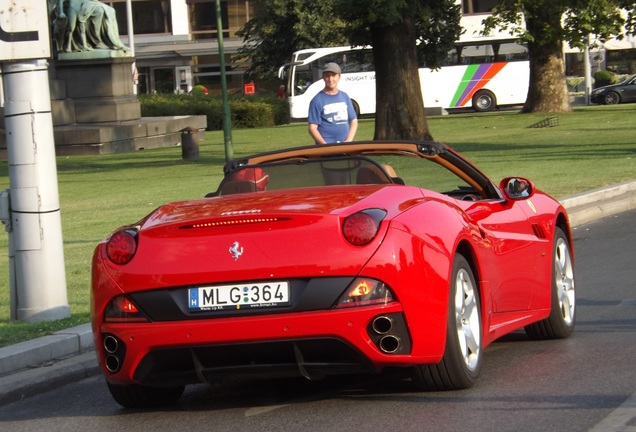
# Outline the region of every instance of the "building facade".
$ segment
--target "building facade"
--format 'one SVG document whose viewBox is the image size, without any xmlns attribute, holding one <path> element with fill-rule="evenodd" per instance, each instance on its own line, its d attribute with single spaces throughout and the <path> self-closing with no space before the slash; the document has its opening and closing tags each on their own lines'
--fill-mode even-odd
<svg viewBox="0 0 636 432">
<path fill-rule="evenodd" d="M 220 91 L 220 64 L 215 0 L 130 0 L 132 14 L 128 17 L 126 0 L 104 0 L 108 4 L 115 8 L 122 41 L 133 48 L 136 59 L 138 93 L 190 92 L 195 85 L 205 85 L 212 93 Z M 244 73 L 248 65 L 233 61 L 243 40 L 235 34 L 253 15 L 256 0 L 221 0 L 220 4 L 227 84 L 230 92 L 241 92 L 244 88 L 245 83 Z M 621 74 L 636 73 L 636 41 L 628 38 L 621 41 L 608 41 L 599 49 L 594 50 L 591 55 L 592 72 L 603 68 Z M 462 25 L 468 35 L 477 35 L 481 27 L 481 21 L 491 10 L 498 0 L 457 0 L 462 6 Z M 566 76 L 582 76 L 584 60 L 582 52 L 565 47 Z"/>
<path fill-rule="evenodd" d="M 138 93 L 190 92 L 196 84 L 204 85 L 212 91 L 216 90 L 220 91 L 220 64 L 215 0 L 131 0 L 132 15 L 128 18 L 126 0 L 107 0 L 106 3 L 115 8 L 122 41 L 133 49 L 136 60 Z M 242 44 L 242 39 L 235 34 L 251 17 L 253 7 L 249 0 L 220 0 L 227 83 L 230 91 L 238 91 L 243 88 L 243 77 L 246 66 L 231 61 Z"/>
</svg>

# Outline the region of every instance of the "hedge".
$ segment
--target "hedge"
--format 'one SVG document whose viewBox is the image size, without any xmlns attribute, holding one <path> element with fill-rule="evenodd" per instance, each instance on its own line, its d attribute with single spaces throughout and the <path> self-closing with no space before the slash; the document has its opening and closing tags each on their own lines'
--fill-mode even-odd
<svg viewBox="0 0 636 432">
<path fill-rule="evenodd" d="M 138 96 L 141 107 L 141 116 L 146 117 L 193 115 L 207 115 L 207 130 L 223 130 L 223 110 L 221 97 L 202 94 L 194 94 L 190 95 L 182 94 L 143 94 Z M 289 105 L 287 101 L 274 96 L 243 95 L 239 96 L 231 96 L 229 100 L 232 128 L 253 128 L 287 124 L 290 120 Z"/>
<path fill-rule="evenodd" d="M 612 79 L 612 75 L 609 71 L 603 70 L 598 70 L 594 75 L 594 80 L 595 86 L 596 88 L 604 86 L 611 84 Z"/>
</svg>

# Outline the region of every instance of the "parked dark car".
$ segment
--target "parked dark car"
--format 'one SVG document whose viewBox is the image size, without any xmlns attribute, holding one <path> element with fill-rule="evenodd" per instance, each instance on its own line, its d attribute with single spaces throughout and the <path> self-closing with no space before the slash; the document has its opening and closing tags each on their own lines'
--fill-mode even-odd
<svg viewBox="0 0 636 432">
<path fill-rule="evenodd" d="M 632 75 L 623 81 L 619 83 L 601 87 L 594 90 L 591 95 L 591 102 L 594 103 L 609 105 L 621 103 L 636 102 L 636 75 Z"/>
</svg>

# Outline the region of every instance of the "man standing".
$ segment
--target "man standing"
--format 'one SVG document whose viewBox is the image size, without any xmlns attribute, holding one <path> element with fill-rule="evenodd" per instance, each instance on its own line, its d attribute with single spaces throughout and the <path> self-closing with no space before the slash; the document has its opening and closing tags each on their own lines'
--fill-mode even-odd
<svg viewBox="0 0 636 432">
<path fill-rule="evenodd" d="M 341 75 L 341 68 L 335 63 L 327 63 L 323 71 L 324 89 L 315 96 L 310 103 L 308 118 L 308 127 L 309 133 L 317 144 L 353 141 L 358 123 L 355 111 L 351 100 L 347 94 L 337 88 Z"/>
</svg>

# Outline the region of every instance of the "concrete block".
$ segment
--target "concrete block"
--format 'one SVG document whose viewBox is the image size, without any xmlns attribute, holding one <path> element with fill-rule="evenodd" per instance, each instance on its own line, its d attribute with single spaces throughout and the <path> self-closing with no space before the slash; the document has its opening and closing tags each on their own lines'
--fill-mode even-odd
<svg viewBox="0 0 636 432">
<path fill-rule="evenodd" d="M 138 120 L 141 116 L 141 110 L 139 100 L 134 96 L 123 96 L 125 97 L 83 98 L 74 98 L 76 122 L 82 124 L 129 121 L 134 120 Z"/>
<path fill-rule="evenodd" d="M 13 371 L 36 367 L 52 359 L 61 359 L 80 352 L 79 341 L 76 335 L 52 335 L 20 343 L 10 346 L 0 348 L 0 376 Z"/>
<path fill-rule="evenodd" d="M 57 99 L 51 101 L 51 105 L 53 126 L 58 126 L 76 123 L 75 111 L 75 107 L 73 99 Z"/>
<path fill-rule="evenodd" d="M 55 61 L 55 74 L 58 79 L 63 80 L 67 83 L 66 96 L 72 98 L 119 97 L 133 95 L 132 65 L 134 57 L 124 57 L 120 58 L 114 58 L 83 60 Z"/>
</svg>

